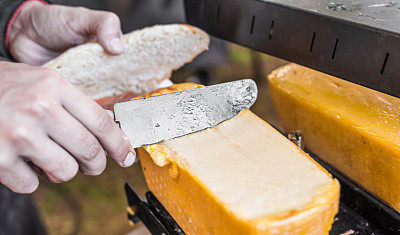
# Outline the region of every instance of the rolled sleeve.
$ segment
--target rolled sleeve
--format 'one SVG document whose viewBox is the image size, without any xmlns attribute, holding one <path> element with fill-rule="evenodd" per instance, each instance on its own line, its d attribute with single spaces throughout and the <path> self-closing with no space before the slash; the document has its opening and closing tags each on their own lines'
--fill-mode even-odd
<svg viewBox="0 0 400 235">
<path fill-rule="evenodd" d="M 0 57 L 2 57 L 9 60 L 13 60 L 11 56 L 7 50 L 5 44 L 5 39 L 7 28 L 8 23 L 9 21 L 12 17 L 16 9 L 24 2 L 26 1 L 23 0 L 0 0 Z"/>
</svg>

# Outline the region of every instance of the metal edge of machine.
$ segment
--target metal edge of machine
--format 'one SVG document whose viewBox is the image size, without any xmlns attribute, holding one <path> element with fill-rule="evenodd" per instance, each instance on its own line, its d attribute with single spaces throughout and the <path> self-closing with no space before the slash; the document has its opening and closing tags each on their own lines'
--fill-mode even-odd
<svg viewBox="0 0 400 235">
<path fill-rule="evenodd" d="M 276 1 L 259 0 L 185 0 L 186 22 L 200 28 L 212 35 L 244 46 L 262 52 L 303 65 L 394 96 L 400 97 L 400 70 L 397 63 L 400 59 L 399 43 L 400 39 L 400 33 L 390 31 L 371 25 L 360 23 L 354 20 L 336 17 L 309 9 L 300 8 L 295 4 L 290 5 L 289 1 L 284 1 L 280 3 Z M 400 21 L 400 13 L 398 19 L 392 19 Z"/>
</svg>

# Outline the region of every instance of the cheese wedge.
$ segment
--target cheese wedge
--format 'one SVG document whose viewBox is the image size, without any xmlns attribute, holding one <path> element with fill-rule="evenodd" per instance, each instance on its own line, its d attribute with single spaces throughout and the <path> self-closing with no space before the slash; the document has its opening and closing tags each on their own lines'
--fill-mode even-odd
<svg viewBox="0 0 400 235">
<path fill-rule="evenodd" d="M 340 187 L 338 181 L 333 179 L 329 173 L 273 128 L 250 111 L 246 109 L 233 118 L 209 129 L 139 149 L 139 155 L 146 180 L 149 187 L 187 234 L 319 234 L 328 234 L 338 209 Z M 182 84 L 158 91 L 149 95 L 163 94 L 172 91 L 197 87 L 197 84 Z"/>
<path fill-rule="evenodd" d="M 320 157 L 399 211 L 400 209 L 400 99 L 312 70 L 295 64 L 291 64 L 274 71 L 269 77 L 269 81 L 271 92 L 277 113 L 286 132 L 293 130 L 301 130 L 304 136 L 305 146 Z"/>
</svg>

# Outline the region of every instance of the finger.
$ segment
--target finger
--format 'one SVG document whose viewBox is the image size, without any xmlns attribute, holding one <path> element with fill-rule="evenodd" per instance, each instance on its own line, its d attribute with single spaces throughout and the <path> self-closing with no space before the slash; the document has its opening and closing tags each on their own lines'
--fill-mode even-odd
<svg viewBox="0 0 400 235">
<path fill-rule="evenodd" d="M 34 41 L 23 35 L 19 36 L 21 37 L 17 37 L 12 41 L 10 43 L 10 53 L 16 61 L 22 62 L 31 65 L 39 66 L 50 60 L 54 58 L 60 54 L 60 52 L 51 51 Z M 22 46 L 11 46 L 13 45 L 24 45 Z"/>
<path fill-rule="evenodd" d="M 46 121 L 44 124 L 46 131 L 52 140 L 60 145 L 78 161 L 81 172 L 87 175 L 98 175 L 102 173 L 106 166 L 106 156 L 103 148 L 95 136 L 78 121 L 62 108 L 56 108 L 53 112 L 53 117 Z"/>
<path fill-rule="evenodd" d="M 46 175 L 49 180 L 55 183 L 59 183 L 68 181 L 74 178 L 79 170 L 79 166 L 77 162 L 69 153 L 56 143 L 47 136 L 37 136 L 35 148 L 30 151 L 31 152 L 25 154 L 26 158 L 33 162 L 33 164 L 41 169 Z"/>
<path fill-rule="evenodd" d="M 91 25 L 90 29 L 94 29 L 92 33 L 96 35 L 99 42 L 103 47 L 105 51 L 113 55 L 118 55 L 122 53 L 124 49 L 122 38 L 122 33 L 121 28 L 120 21 L 117 15 L 110 12 L 96 11 L 94 17 L 91 13 L 91 17 L 89 15 L 87 16 L 91 18 L 88 21 Z"/>
<path fill-rule="evenodd" d="M 76 89 L 63 90 L 65 93 L 62 97 L 62 103 L 66 110 L 86 127 L 91 133 L 95 135 L 98 140 L 111 158 L 112 158 L 120 165 L 124 167 L 132 165 L 135 161 L 136 155 L 128 140 L 110 115 L 95 102 Z"/>
<path fill-rule="evenodd" d="M 0 182 L 5 185 L 13 191 L 17 193 L 31 193 L 35 191 L 39 185 L 39 181 L 37 175 L 33 171 L 27 164 L 23 159 L 17 156 L 7 156 L 11 158 L 16 158 L 12 165 L 6 168 L 0 168 Z M 1 154 L 5 154 L 3 151 Z"/>
<path fill-rule="evenodd" d="M 61 147 L 48 137 L 43 129 L 39 128 L 37 124 L 33 121 L 26 120 L 24 127 L 14 128 L 12 136 L 8 141 L 11 141 L 9 146 L 13 146 L 15 152 L 15 156 L 19 157 L 23 156 L 26 160 L 31 162 L 43 170 L 51 181 L 56 182 L 63 182 L 68 181 L 75 176 L 79 168 L 77 163 L 73 157 Z M 47 120 L 43 118 L 41 122 L 46 123 Z M 6 166 L 3 168 L 12 168 L 12 166 Z"/>
</svg>

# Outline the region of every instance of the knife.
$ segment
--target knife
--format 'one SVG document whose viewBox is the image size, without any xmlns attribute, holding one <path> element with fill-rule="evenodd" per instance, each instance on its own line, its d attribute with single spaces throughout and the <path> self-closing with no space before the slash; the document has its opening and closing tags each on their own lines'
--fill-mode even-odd
<svg viewBox="0 0 400 235">
<path fill-rule="evenodd" d="M 114 104 L 114 110 L 115 120 L 123 131 L 134 148 L 157 143 L 206 129 L 214 126 L 235 116 L 241 111 L 245 109 L 249 109 L 254 103 L 257 97 L 257 87 L 254 81 L 250 79 L 244 79 L 240 80 L 176 92 L 157 96 L 149 97 Z"/>
</svg>

